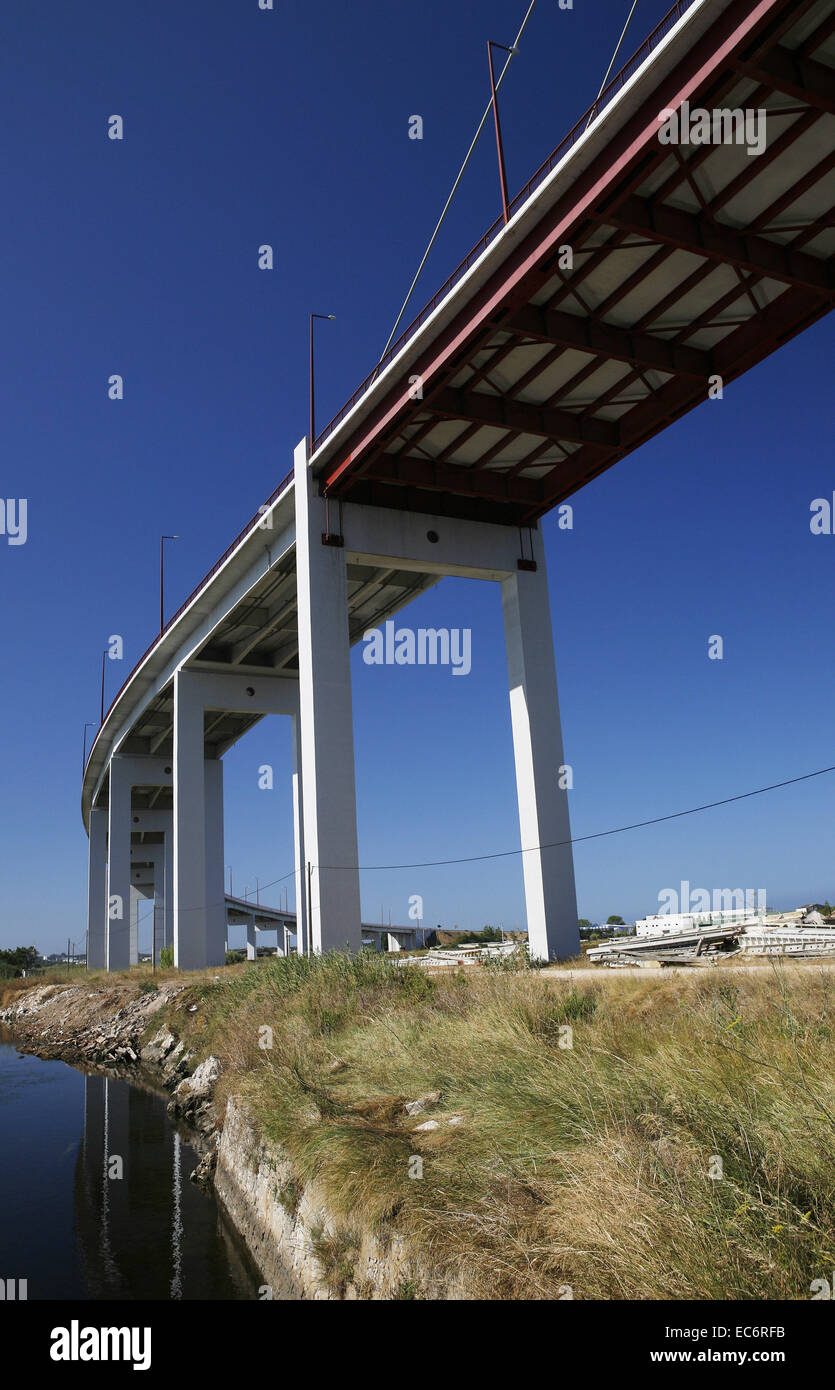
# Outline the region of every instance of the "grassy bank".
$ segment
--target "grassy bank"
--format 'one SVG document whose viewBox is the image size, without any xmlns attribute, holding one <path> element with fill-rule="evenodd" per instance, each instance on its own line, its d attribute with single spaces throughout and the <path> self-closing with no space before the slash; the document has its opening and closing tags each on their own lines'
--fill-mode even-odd
<svg viewBox="0 0 835 1390">
<path fill-rule="evenodd" d="M 202 1056 L 212 1051 L 223 1060 L 222 1091 L 242 1096 L 265 1135 L 285 1146 L 301 1182 L 316 1178 L 345 1227 L 329 1254 L 335 1269 L 346 1268 L 357 1228 L 396 1229 L 428 1267 L 464 1275 L 469 1296 L 512 1298 L 556 1297 L 570 1285 L 576 1298 L 808 1298 L 810 1282 L 835 1266 L 835 1184 L 831 1154 L 835 1132 L 835 1092 L 830 1059 L 835 1019 L 832 977 L 817 967 L 594 981 L 574 987 L 569 978 L 502 972 L 430 977 L 372 955 L 264 961 L 197 979 L 177 1001 L 172 1024 Z M 409 1115 L 405 1103 L 435 1093 L 421 1114 Z"/>
</svg>

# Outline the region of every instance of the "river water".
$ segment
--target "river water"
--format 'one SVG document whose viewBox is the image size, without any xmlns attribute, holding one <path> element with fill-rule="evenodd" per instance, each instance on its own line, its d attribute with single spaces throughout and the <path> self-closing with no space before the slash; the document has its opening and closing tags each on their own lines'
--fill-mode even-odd
<svg viewBox="0 0 835 1390">
<path fill-rule="evenodd" d="M 166 1098 L 138 1085 L 17 1053 L 7 1032 L 0 1032 L 0 1280 L 26 1280 L 28 1299 L 250 1300 L 259 1298 L 259 1276 L 236 1233 L 214 1199 L 188 1181 L 199 1156 L 167 1115 Z"/>
</svg>

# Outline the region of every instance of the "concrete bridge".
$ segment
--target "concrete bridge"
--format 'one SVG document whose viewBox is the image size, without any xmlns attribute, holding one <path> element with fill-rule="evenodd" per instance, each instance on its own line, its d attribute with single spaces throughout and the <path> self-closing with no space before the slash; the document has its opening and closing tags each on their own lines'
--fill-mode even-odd
<svg viewBox="0 0 835 1390">
<path fill-rule="evenodd" d="M 259 934 L 276 932 L 276 954 L 287 955 L 299 950 L 299 927 L 296 912 L 261 905 L 227 895 L 226 901 L 228 926 L 245 926 L 247 959 L 256 959 Z M 421 930 L 413 926 L 382 925 L 363 923 L 361 927 L 362 945 L 382 952 L 418 948 L 423 944 Z"/>
<path fill-rule="evenodd" d="M 141 658 L 110 707 L 92 746 L 83 778 L 82 813 L 89 838 L 89 965 L 123 969 L 131 960 L 131 866 L 155 844 L 154 889 L 168 877 L 176 964 L 185 970 L 223 962 L 229 907 L 223 885 L 223 754 L 260 719 L 278 715 L 292 722 L 296 924 L 304 949 L 359 948 L 362 941 L 349 648 L 445 575 L 475 578 L 499 586 L 503 611 L 530 950 L 540 960 L 574 954 L 579 945 L 568 805 L 557 776 L 564 762 L 541 516 L 667 426 L 707 398 L 831 309 L 834 295 L 835 0 L 680 0 L 327 428 L 296 446 L 291 470 Z M 720 143 L 665 138 L 665 113 L 728 112 Z M 764 147 L 753 151 L 732 113 L 763 112 Z"/>
<path fill-rule="evenodd" d="M 131 846 L 129 965 L 138 964 L 140 957 L 139 930 L 139 904 L 143 901 L 153 901 L 152 958 L 158 960 L 161 949 L 174 944 L 171 864 L 166 862 L 166 848 L 164 843 Z M 230 948 L 230 928 L 244 928 L 246 956 L 251 960 L 257 959 L 258 934 L 276 934 L 276 954 L 286 956 L 305 949 L 300 937 L 296 912 L 255 902 L 226 893 L 224 901 L 224 917 L 226 928 L 224 951 Z M 423 945 L 424 931 L 414 926 L 383 925 L 363 923 L 361 927 L 362 945 L 381 952 L 417 948 Z M 169 861 L 173 857 L 169 848 Z"/>
</svg>

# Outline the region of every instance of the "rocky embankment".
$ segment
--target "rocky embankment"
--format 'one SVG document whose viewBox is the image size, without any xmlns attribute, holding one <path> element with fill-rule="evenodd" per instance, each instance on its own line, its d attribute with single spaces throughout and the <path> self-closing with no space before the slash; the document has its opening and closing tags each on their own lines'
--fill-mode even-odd
<svg viewBox="0 0 835 1390">
<path fill-rule="evenodd" d="M 213 1090 L 221 1068 L 217 1058 L 210 1057 L 200 1061 L 164 1023 L 147 1040 L 156 1015 L 167 1014 L 185 990 L 184 985 L 164 984 L 149 990 L 128 991 L 54 985 L 36 987 L 22 995 L 16 1003 L 0 1011 L 0 1020 L 12 1030 L 16 1045 L 44 1059 L 58 1059 L 74 1065 L 111 1070 L 129 1079 L 135 1077 L 172 1092 L 168 1113 L 188 1123 L 203 1141 L 196 1144 L 203 1157 L 191 1177 L 197 1182 L 207 1182 L 214 1168 L 220 1123 L 213 1104 Z"/>
<path fill-rule="evenodd" d="M 55 1058 L 74 1064 L 135 1066 L 139 1063 L 142 1038 L 155 1014 L 168 1009 L 185 986 L 167 983 L 151 990 L 91 989 L 85 985 L 50 985 L 36 986 L 19 996 L 15 1003 L 0 1011 L 0 1020 L 13 1029 L 15 1038 L 27 1051 L 43 1058 Z"/>
<path fill-rule="evenodd" d="M 196 1012 L 198 1005 L 179 998 L 188 987 L 166 981 L 153 989 L 50 985 L 33 987 L 0 1012 L 0 1022 L 8 1025 L 17 1046 L 40 1057 L 105 1070 L 169 1091 L 168 1114 L 190 1126 L 201 1160 L 190 1178 L 214 1190 L 245 1242 L 264 1279 L 263 1298 L 349 1299 L 452 1298 L 463 1296 L 455 1287 L 437 1285 L 427 1273 L 415 1269 L 397 1235 L 351 1231 L 333 1216 L 317 1183 L 299 1183 L 286 1154 L 261 1138 L 240 1101 L 232 1096 L 221 1109 L 215 1103 L 215 1088 L 223 1060 L 211 1055 L 201 1058 L 177 1035 L 176 1014 L 181 1008 Z"/>
</svg>

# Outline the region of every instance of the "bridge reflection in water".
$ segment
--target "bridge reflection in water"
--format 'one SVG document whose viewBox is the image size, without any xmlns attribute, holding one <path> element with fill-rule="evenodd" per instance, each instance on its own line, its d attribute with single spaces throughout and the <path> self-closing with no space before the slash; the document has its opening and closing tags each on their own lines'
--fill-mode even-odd
<svg viewBox="0 0 835 1390">
<path fill-rule="evenodd" d="M 90 1299 L 256 1299 L 261 1278 L 220 1207 L 188 1180 L 199 1156 L 168 1118 L 165 1098 L 138 1085 L 104 1075 L 91 1074 L 84 1077 L 84 1130 L 76 1164 L 74 1187 L 74 1236 Z"/>
</svg>

